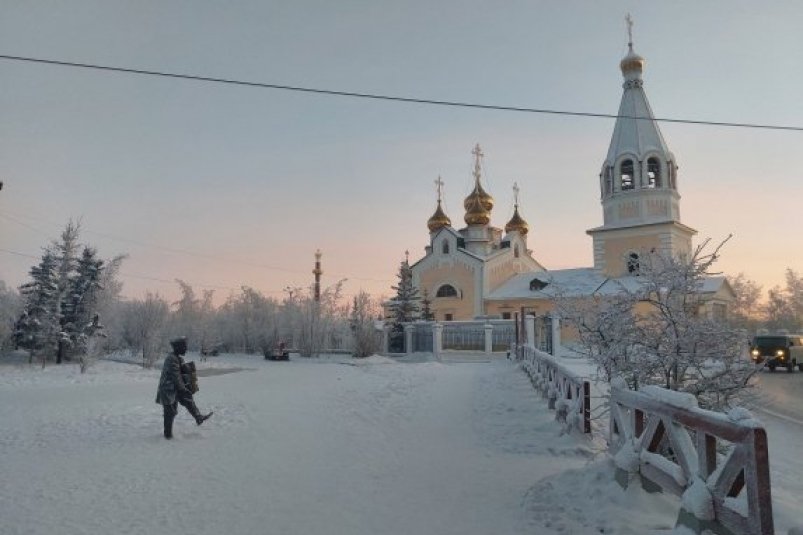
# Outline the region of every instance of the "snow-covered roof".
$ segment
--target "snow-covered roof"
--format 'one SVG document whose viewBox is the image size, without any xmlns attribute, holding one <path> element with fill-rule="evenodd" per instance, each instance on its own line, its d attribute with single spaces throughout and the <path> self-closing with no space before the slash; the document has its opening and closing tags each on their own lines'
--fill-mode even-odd
<svg viewBox="0 0 803 535">
<path fill-rule="evenodd" d="M 615 278 L 606 277 L 602 272 L 593 268 L 575 268 L 559 270 L 519 273 L 488 294 L 486 299 L 494 301 L 520 299 L 553 299 L 557 297 L 579 297 L 595 295 L 604 296 L 610 296 L 618 294 L 624 291 L 631 292 L 637 291 L 643 282 L 637 277 L 626 275 Z M 713 276 L 704 278 L 700 291 L 702 293 L 716 293 L 728 282 L 724 276 Z M 540 289 L 531 289 L 531 283 L 536 279 L 547 284 Z"/>
<path fill-rule="evenodd" d="M 491 292 L 486 299 L 491 300 L 504 300 L 522 298 L 553 298 L 559 295 L 570 297 L 572 296 L 591 295 L 599 286 L 605 282 L 606 278 L 601 272 L 592 268 L 575 268 L 570 269 L 536 272 L 527 272 L 516 275 Z M 548 284 L 539 290 L 531 290 L 531 282 L 536 279 Z"/>
</svg>

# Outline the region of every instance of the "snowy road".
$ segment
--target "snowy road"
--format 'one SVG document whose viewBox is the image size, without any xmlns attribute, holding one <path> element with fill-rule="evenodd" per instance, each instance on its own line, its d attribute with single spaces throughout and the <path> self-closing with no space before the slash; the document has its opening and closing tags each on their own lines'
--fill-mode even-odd
<svg viewBox="0 0 803 535">
<path fill-rule="evenodd" d="M 594 460 L 589 445 L 576 437 L 559 435 L 559 428 L 520 370 L 506 360 L 470 364 L 398 363 L 377 356 L 356 364 L 296 359 L 288 363 L 271 363 L 247 357 L 220 357 L 208 366 L 248 368 L 240 372 L 202 377 L 198 402 L 202 410 L 213 409 L 216 416 L 199 428 L 181 411 L 170 443 L 161 437 L 161 411 L 153 400 L 158 373 L 104 361 L 84 377 L 63 367 L 45 370 L 0 370 L 0 516 L 3 534 L 255 534 L 504 534 L 665 533 L 675 521 L 676 504 L 664 497 L 619 489 L 612 480 L 610 463 L 603 456 Z"/>
</svg>

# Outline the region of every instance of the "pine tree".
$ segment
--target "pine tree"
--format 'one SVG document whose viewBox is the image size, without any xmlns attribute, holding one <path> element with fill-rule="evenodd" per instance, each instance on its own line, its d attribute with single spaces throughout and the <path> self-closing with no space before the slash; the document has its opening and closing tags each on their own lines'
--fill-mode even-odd
<svg viewBox="0 0 803 535">
<path fill-rule="evenodd" d="M 67 351 L 72 344 L 71 334 L 74 332 L 75 328 L 69 324 L 71 320 L 69 308 L 69 304 L 73 288 L 74 274 L 77 266 L 78 237 L 81 225 L 69 221 L 59 241 L 54 242 L 52 247 L 56 261 L 55 280 L 57 289 L 55 303 L 55 309 L 60 328 L 57 339 L 57 364 L 61 364 L 67 355 Z"/>
<path fill-rule="evenodd" d="M 395 330 L 401 330 L 402 324 L 411 322 L 418 318 L 419 308 L 418 302 L 419 300 L 418 289 L 413 285 L 412 276 L 412 270 L 407 259 L 401 263 L 398 275 L 399 283 L 391 288 L 396 291 L 396 295 L 391 301 L 389 308 L 393 316 Z"/>
<path fill-rule="evenodd" d="M 104 268 L 104 261 L 98 258 L 95 248 L 84 246 L 81 256 L 76 263 L 75 270 L 70 279 L 70 286 L 67 297 L 62 306 L 62 317 L 61 321 L 62 329 L 69 339 L 68 344 L 73 351 L 81 353 L 85 350 L 89 336 L 98 334 L 98 325 L 95 311 L 98 293 L 101 289 L 101 279 Z"/>
<path fill-rule="evenodd" d="M 20 287 L 20 292 L 25 300 L 24 311 L 15 326 L 15 338 L 18 346 L 29 350 L 31 363 L 36 351 L 42 351 L 42 365 L 45 366 L 47 354 L 57 346 L 60 330 L 58 307 L 57 260 L 52 251 L 48 249 L 44 253 L 42 259 L 39 264 L 31 268 L 30 275 L 32 280 Z"/>
</svg>

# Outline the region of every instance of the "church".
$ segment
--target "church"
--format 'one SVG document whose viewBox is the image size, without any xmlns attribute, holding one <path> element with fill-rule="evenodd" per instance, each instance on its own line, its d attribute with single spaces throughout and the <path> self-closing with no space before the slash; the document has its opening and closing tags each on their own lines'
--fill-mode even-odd
<svg viewBox="0 0 803 535">
<path fill-rule="evenodd" d="M 593 266 L 548 271 L 533 255 L 527 244 L 529 226 L 519 212 L 518 187 L 514 184 L 515 202 L 513 216 L 501 229 L 491 223 L 494 199 L 482 186 L 482 151 L 478 144 L 474 149 L 473 189 L 463 202 L 465 227 L 456 229 L 442 207 L 442 180 L 438 179 L 437 208 L 428 221 L 429 239 L 424 256 L 410 266 L 413 284 L 428 302 L 435 322 L 494 318 L 512 319 L 519 310 L 543 316 L 553 310 L 557 294 L 578 298 L 609 295 L 635 285 L 641 256 L 655 251 L 678 257 L 688 256 L 692 251 L 692 239 L 697 231 L 681 222 L 676 161 L 655 120 L 643 86 L 644 58 L 634 52 L 631 37 L 627 55 L 619 62 L 624 81 L 618 115 L 599 177 L 603 224 L 588 230 L 593 249 Z M 701 291 L 704 295 L 703 313 L 724 319 L 733 293 L 725 277 L 709 277 Z"/>
</svg>

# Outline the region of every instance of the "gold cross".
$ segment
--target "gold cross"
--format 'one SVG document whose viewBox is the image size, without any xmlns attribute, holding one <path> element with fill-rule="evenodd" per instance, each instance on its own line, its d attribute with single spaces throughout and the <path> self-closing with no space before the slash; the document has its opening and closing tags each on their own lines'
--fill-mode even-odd
<svg viewBox="0 0 803 535">
<path fill-rule="evenodd" d="M 517 182 L 514 182 L 513 188 L 514 194 L 514 202 L 515 206 L 518 206 L 518 202 L 520 189 L 517 184 Z"/>
<path fill-rule="evenodd" d="M 632 36 L 633 20 L 629 12 L 625 17 L 628 33 L 628 45 L 631 49 L 632 47 Z"/>
</svg>

